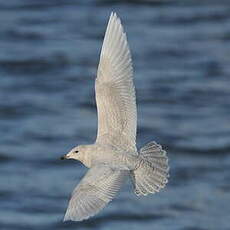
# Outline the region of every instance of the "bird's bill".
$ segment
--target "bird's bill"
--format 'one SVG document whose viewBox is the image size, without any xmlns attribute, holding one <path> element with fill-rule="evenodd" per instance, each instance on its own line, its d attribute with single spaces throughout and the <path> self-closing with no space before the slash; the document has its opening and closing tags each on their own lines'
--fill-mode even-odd
<svg viewBox="0 0 230 230">
<path fill-rule="evenodd" d="M 66 153 L 65 155 L 61 156 L 60 159 L 60 160 L 64 160 L 69 158 L 68 157 Z"/>
</svg>

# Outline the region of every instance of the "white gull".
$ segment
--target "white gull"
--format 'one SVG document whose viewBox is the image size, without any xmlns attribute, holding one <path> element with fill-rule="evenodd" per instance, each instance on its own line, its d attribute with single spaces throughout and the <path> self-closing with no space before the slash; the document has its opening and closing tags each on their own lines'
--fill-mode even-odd
<svg viewBox="0 0 230 230">
<path fill-rule="evenodd" d="M 98 128 L 97 137 L 95 143 L 90 145 L 81 145 L 74 148 L 67 154 L 62 157 L 62 159 L 73 159 L 81 161 L 89 170 L 74 190 L 65 215 L 64 220 L 80 221 L 96 214 L 110 202 L 116 195 L 127 177 L 130 177 L 134 188 L 136 195 L 144 195 L 157 192 L 166 185 L 169 171 L 168 163 L 168 159 L 165 152 L 162 147 L 154 142 L 150 142 L 138 151 L 136 147 L 136 133 L 137 119 L 135 90 L 133 82 L 133 72 L 131 56 L 126 36 L 120 21 L 115 12 L 111 14 L 106 31 L 102 48 L 100 58 L 95 85 L 97 110 L 98 112 Z"/>
</svg>

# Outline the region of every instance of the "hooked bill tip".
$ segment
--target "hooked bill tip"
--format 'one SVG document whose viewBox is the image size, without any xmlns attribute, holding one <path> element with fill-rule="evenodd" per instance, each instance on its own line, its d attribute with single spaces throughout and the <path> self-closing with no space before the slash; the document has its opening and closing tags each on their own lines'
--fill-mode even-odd
<svg viewBox="0 0 230 230">
<path fill-rule="evenodd" d="M 65 155 L 63 156 L 61 156 L 60 159 L 61 160 L 67 159 L 65 157 Z"/>
</svg>

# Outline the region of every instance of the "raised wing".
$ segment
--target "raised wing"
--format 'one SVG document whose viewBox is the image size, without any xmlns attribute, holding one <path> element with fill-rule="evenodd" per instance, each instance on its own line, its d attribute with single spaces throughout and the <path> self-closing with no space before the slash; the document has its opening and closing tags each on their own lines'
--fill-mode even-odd
<svg viewBox="0 0 230 230">
<path fill-rule="evenodd" d="M 97 165 L 92 168 L 91 167 L 78 185 L 74 190 L 67 209 L 64 219 L 64 221 L 71 220 L 76 221 L 80 221 L 94 215 L 104 208 L 108 202 L 112 200 L 115 196 L 124 182 L 129 172 L 125 171 L 114 170 L 106 166 L 102 165 Z"/>
<path fill-rule="evenodd" d="M 124 32 L 120 20 L 115 13 L 112 13 L 109 20 L 101 52 L 97 75 L 96 84 L 95 84 L 97 108 L 98 112 L 98 125 L 97 142 L 104 141 L 105 137 L 109 136 L 118 137 L 119 141 L 125 140 L 125 143 L 121 143 L 120 146 L 129 146 L 129 149 L 136 150 L 136 128 L 137 118 L 136 105 L 135 90 L 133 82 L 133 73 L 131 57 L 125 33 Z"/>
</svg>

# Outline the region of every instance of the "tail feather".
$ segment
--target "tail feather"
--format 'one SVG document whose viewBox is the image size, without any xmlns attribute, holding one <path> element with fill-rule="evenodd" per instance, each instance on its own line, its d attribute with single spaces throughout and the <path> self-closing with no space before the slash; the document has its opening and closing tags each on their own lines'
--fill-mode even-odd
<svg viewBox="0 0 230 230">
<path fill-rule="evenodd" d="M 155 142 L 150 142 L 142 148 L 141 147 L 140 153 L 141 161 L 139 167 L 135 170 L 131 171 L 131 177 L 136 195 L 146 195 L 150 193 L 160 192 L 160 189 L 164 188 L 168 181 L 169 173 L 168 158 L 166 154 L 166 151 L 163 150 L 162 147 Z"/>
</svg>

